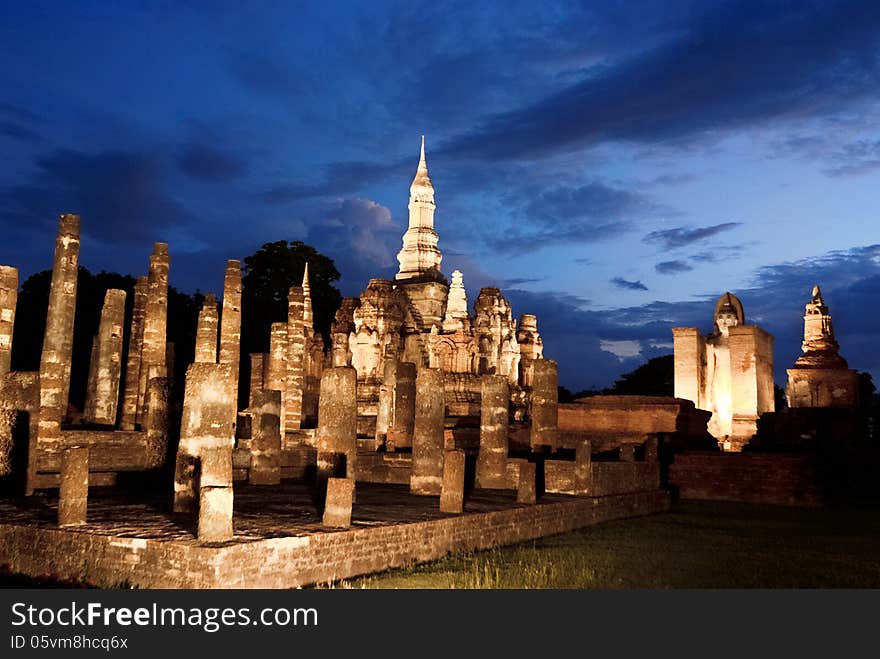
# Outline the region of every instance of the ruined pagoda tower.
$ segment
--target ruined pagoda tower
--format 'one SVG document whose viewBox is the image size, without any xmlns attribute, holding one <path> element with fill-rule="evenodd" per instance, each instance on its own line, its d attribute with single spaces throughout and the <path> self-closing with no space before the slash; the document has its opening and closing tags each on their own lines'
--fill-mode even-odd
<svg viewBox="0 0 880 659">
<path fill-rule="evenodd" d="M 823 300 L 820 288 L 817 284 L 813 289 L 810 301 L 805 305 L 803 352 L 792 368 L 787 370 L 788 378 L 787 395 L 789 407 L 852 407 L 856 405 L 858 393 L 858 376 L 856 371 L 848 368 L 848 363 L 839 353 L 839 346 L 835 338 L 830 312 Z"/>
<path fill-rule="evenodd" d="M 451 286 L 440 269 L 442 257 L 434 224 L 435 192 L 428 170 L 423 135 L 417 168 L 411 184 L 408 204 L 409 220 L 398 255 L 399 269 L 394 280 L 373 278 L 358 298 L 345 298 L 336 314 L 331 330 L 333 344 L 331 358 L 333 366 L 352 366 L 357 373 L 358 435 L 374 437 L 377 445 L 399 448 L 412 446 L 414 401 L 417 375 L 428 369 L 438 369 L 445 394 L 445 412 L 452 416 L 479 415 L 483 375 L 501 376 L 508 382 L 508 397 L 517 407 L 513 416 L 522 419 L 531 396 L 533 363 L 546 360 L 542 366 L 550 375 L 544 388 L 556 393 L 556 364 L 542 358 L 535 316 L 524 314 L 529 331 L 522 337 L 529 344 L 522 370 L 516 323 L 511 306 L 497 287 L 483 287 L 475 299 L 471 316 L 462 272 L 453 270 Z"/>
<path fill-rule="evenodd" d="M 429 176 L 426 162 L 424 136 L 422 136 L 420 158 L 416 173 L 410 188 L 408 229 L 403 236 L 403 246 L 397 256 L 400 266 L 395 278 L 397 283 L 404 291 L 418 314 L 416 320 L 422 331 L 442 322 L 449 290 L 448 284 L 440 269 L 442 255 L 437 246 L 439 238 L 434 226 L 435 201 L 433 185 Z"/>
</svg>

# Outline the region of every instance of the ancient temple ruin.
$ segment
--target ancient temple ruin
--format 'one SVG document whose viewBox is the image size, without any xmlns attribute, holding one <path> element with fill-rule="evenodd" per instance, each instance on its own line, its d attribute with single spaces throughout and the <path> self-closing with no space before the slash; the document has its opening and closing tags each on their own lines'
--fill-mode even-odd
<svg viewBox="0 0 880 659">
<path fill-rule="evenodd" d="M 707 428 L 725 450 L 738 451 L 755 434 L 759 415 L 775 410 L 773 371 L 773 336 L 756 325 L 746 325 L 742 302 L 734 295 L 728 292 L 718 298 L 715 306 L 713 331 L 705 336 L 696 328 L 674 328 L 674 397 L 693 401 L 697 408 L 713 412 Z"/>
<path fill-rule="evenodd" d="M 29 574 L 41 574 L 48 563 L 61 577 L 80 578 L 83 570 L 103 585 L 124 581 L 144 587 L 289 587 L 373 571 L 461 551 L 536 538 L 604 520 L 665 509 L 670 499 L 660 486 L 655 426 L 601 441 L 602 460 L 593 461 L 593 446 L 581 418 L 586 408 L 567 414 L 567 431 L 561 434 L 556 361 L 545 359 L 536 316 L 524 313 L 517 324 L 511 305 L 496 287 L 481 288 L 470 309 L 461 271 L 444 277 L 434 222 L 435 201 L 423 141 L 417 171 L 410 188 L 409 217 L 395 279 L 371 279 L 358 298 L 344 298 L 334 318 L 327 347 L 314 328 L 308 267 L 287 294 L 287 316 L 270 325 L 269 352 L 249 355 L 250 377 L 240 377 L 242 272 L 239 260 L 227 260 L 222 297 L 206 294 L 196 323 L 193 363 L 176 365 L 186 373 L 181 402 L 168 396 L 175 351 L 167 341 L 169 250 L 166 243 L 155 242 L 147 275 L 136 279 L 127 327 L 124 290 L 107 290 L 91 357 L 82 418 L 69 405 L 80 232 L 79 215 L 61 215 L 39 372 L 9 371 L 19 272 L 0 266 L 0 477 L 20 473 L 23 483 L 18 493 L 50 492 L 34 505 L 0 499 L 0 563 Z M 116 485 L 122 472 L 151 472 L 165 487 L 158 495 L 138 491 L 120 509 Z"/>
<path fill-rule="evenodd" d="M 851 408 L 856 405 L 858 398 L 858 373 L 849 368 L 847 362 L 839 353 L 839 346 L 835 337 L 830 313 L 822 298 L 820 287 L 816 285 L 805 308 L 804 323 L 804 339 L 802 345 L 802 354 L 796 361 L 793 367 L 787 370 L 788 382 L 786 393 L 789 407 L 832 407 Z"/>
</svg>

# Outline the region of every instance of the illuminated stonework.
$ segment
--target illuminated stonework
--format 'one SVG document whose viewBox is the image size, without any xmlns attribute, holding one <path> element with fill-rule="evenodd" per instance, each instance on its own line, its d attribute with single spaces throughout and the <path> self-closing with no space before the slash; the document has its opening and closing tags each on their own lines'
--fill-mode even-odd
<svg viewBox="0 0 880 659">
<path fill-rule="evenodd" d="M 434 188 L 428 175 L 423 138 L 416 175 L 410 189 L 409 225 L 403 237 L 403 247 L 398 256 L 400 267 L 395 280 L 371 279 L 359 299 L 347 298 L 337 314 L 331 333 L 333 337 L 332 361 L 334 365 L 352 365 L 358 373 L 359 428 L 362 434 L 374 434 L 380 446 L 388 431 L 394 428 L 396 379 L 401 364 L 412 363 L 420 371 L 425 368 L 440 369 L 446 393 L 446 411 L 452 415 L 479 414 L 481 375 L 503 375 L 510 384 L 510 399 L 515 402 L 517 418 L 524 418 L 532 363 L 543 356 L 536 318 L 526 313 L 527 325 L 522 337 L 528 343 L 526 368 L 519 367 L 522 358 L 516 325 L 510 304 L 496 287 L 482 288 L 474 303 L 474 315 L 470 316 L 463 274 L 455 270 L 450 285 L 439 270 L 442 256 L 437 246 L 438 237 L 434 227 Z M 408 446 L 408 440 L 397 438 L 395 444 Z"/>
<path fill-rule="evenodd" d="M 789 407 L 855 407 L 858 397 L 858 376 L 856 371 L 848 368 L 847 362 L 839 353 L 839 346 L 835 338 L 830 313 L 823 300 L 820 288 L 817 284 L 813 289 L 810 301 L 806 304 L 804 319 L 804 340 L 802 344 L 802 354 L 791 369 L 787 370 L 788 378 L 787 395 Z"/>
<path fill-rule="evenodd" d="M 755 433 L 759 415 L 775 410 L 772 361 L 773 337 L 758 326 L 746 325 L 742 304 L 736 296 L 726 293 L 717 300 L 715 307 L 713 333 L 703 336 L 697 328 L 674 328 L 674 396 L 693 401 L 697 407 L 713 412 L 707 429 L 725 450 L 740 450 Z"/>
</svg>

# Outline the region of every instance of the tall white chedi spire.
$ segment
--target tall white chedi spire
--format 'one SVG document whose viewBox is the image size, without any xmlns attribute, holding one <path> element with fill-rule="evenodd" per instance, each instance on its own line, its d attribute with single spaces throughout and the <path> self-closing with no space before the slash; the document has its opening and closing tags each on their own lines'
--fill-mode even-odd
<svg viewBox="0 0 880 659">
<path fill-rule="evenodd" d="M 434 188 L 428 174 L 425 153 L 424 136 L 422 136 L 420 159 L 416 174 L 410 188 L 409 211 L 409 226 L 403 237 L 403 246 L 397 256 L 400 267 L 395 279 L 401 281 L 414 280 L 421 281 L 432 280 L 446 282 L 440 271 L 442 255 L 437 247 L 438 235 L 434 228 Z"/>
</svg>

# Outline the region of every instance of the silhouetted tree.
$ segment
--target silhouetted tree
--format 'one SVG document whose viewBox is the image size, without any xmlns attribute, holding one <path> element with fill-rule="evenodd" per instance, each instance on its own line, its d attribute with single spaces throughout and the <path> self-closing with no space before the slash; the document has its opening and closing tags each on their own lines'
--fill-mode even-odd
<svg viewBox="0 0 880 659">
<path fill-rule="evenodd" d="M 288 242 L 283 240 L 264 244 L 258 251 L 244 259 L 242 307 L 242 354 L 244 359 L 250 352 L 268 352 L 270 327 L 273 322 L 281 322 L 287 319 L 288 292 L 291 286 L 301 285 L 305 264 L 308 263 L 312 302 L 316 328 L 328 342 L 330 326 L 334 316 L 341 303 L 341 294 L 333 284 L 341 277 L 332 260 L 301 241 Z"/>
<path fill-rule="evenodd" d="M 621 376 L 605 393 L 616 395 L 674 396 L 674 362 L 673 355 L 665 355 L 650 359 L 649 361 L 632 371 Z"/>
</svg>

